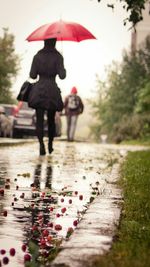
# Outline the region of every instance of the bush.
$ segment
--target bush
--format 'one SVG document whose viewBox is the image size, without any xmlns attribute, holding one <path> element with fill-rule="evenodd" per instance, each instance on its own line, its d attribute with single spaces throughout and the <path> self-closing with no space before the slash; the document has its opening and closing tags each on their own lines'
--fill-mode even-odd
<svg viewBox="0 0 150 267">
<path fill-rule="evenodd" d="M 115 124 L 113 131 L 112 140 L 117 143 L 119 143 L 124 140 L 128 140 L 141 138 L 141 137 L 149 132 L 150 132 L 149 122 L 150 124 L 149 118 L 145 115 L 146 116 L 142 116 L 138 114 L 135 114 L 131 116 L 124 115 L 122 119 L 119 123 Z"/>
</svg>

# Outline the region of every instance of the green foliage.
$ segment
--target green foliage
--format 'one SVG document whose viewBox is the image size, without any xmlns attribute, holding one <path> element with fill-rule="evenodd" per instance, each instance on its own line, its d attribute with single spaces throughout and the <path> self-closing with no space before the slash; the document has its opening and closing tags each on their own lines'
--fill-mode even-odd
<svg viewBox="0 0 150 267">
<path fill-rule="evenodd" d="M 128 13 L 129 13 L 128 17 L 124 19 L 124 24 L 125 26 L 128 21 L 131 22 L 133 27 L 140 21 L 143 19 L 142 14 L 142 12 L 144 8 L 146 2 L 149 2 L 146 0 L 118 0 L 123 4 L 122 6 L 127 12 Z M 113 9 L 115 8 L 115 4 L 107 4 L 107 6 Z M 100 2 L 103 0 L 98 0 L 96 1 Z"/>
<path fill-rule="evenodd" d="M 12 93 L 11 91 L 11 87 L 13 82 L 13 78 L 15 78 L 18 72 L 19 68 L 19 59 L 17 55 L 15 54 L 14 43 L 14 36 L 11 34 L 9 34 L 7 29 L 4 29 L 4 33 L 3 37 L 0 37 L 0 103 L 12 103 L 13 101 Z"/>
<path fill-rule="evenodd" d="M 38 263 L 37 259 L 39 255 L 39 246 L 37 245 L 32 241 L 30 241 L 28 245 L 29 245 L 29 251 L 32 256 L 32 260 L 31 263 L 29 260 L 29 262 L 27 261 L 25 265 L 25 267 L 39 267 L 39 261 Z"/>
<path fill-rule="evenodd" d="M 127 157 L 121 168 L 121 178 L 119 183 L 123 191 L 124 199 L 122 210 L 122 214 L 119 228 L 116 233 L 116 237 L 111 250 L 106 254 L 108 255 L 99 256 L 94 259 L 92 257 L 92 264 L 89 266 L 96 267 L 138 267 L 149 267 L 150 261 L 150 255 L 149 251 L 150 241 L 150 196 L 149 192 L 150 184 L 150 179 L 149 175 L 150 171 L 150 166 L 149 162 L 150 156 L 150 151 L 138 151 L 134 152 L 130 152 Z"/>
<path fill-rule="evenodd" d="M 145 88 L 142 88 L 139 92 L 138 101 L 136 107 L 136 111 L 139 113 L 144 113 L 148 112 L 150 116 L 150 81 L 146 83 L 144 87 Z"/>
<path fill-rule="evenodd" d="M 97 118 L 97 123 L 91 127 L 92 132 L 94 136 L 98 139 L 101 134 L 108 134 L 108 140 L 118 143 L 124 140 L 127 140 L 140 138 L 146 135 L 150 135 L 150 66 L 150 37 L 148 37 L 142 48 L 134 54 L 129 54 L 125 53 L 123 58 L 123 62 L 119 65 L 115 62 L 108 70 L 108 74 L 107 81 L 104 83 L 97 81 L 97 96 L 96 100 L 93 104 L 94 114 Z"/>
</svg>

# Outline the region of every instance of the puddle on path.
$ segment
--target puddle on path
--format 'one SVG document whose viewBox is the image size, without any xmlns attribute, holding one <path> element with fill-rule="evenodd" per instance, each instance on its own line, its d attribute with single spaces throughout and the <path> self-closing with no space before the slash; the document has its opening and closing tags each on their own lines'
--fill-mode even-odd
<svg viewBox="0 0 150 267">
<path fill-rule="evenodd" d="M 119 159 L 119 153 L 104 149 L 95 144 L 77 143 L 55 142 L 55 151 L 52 156 L 38 157 L 38 145 L 34 144 L 11 147 L 0 148 L 0 260 L 2 261 L 8 257 L 9 261 L 7 266 L 16 267 L 20 267 L 25 266 L 24 259 L 25 254 L 29 253 L 28 245 L 32 239 L 38 245 L 39 251 L 39 258 L 46 260 L 50 252 L 57 246 L 59 242 L 66 238 L 67 233 L 70 234 L 76 227 L 78 223 L 87 209 L 90 201 L 94 197 L 104 191 L 112 165 Z M 15 256 L 10 256 L 9 250 L 14 247 L 16 252 Z M 26 251 L 23 251 L 22 247 L 23 243 L 27 245 Z"/>
</svg>

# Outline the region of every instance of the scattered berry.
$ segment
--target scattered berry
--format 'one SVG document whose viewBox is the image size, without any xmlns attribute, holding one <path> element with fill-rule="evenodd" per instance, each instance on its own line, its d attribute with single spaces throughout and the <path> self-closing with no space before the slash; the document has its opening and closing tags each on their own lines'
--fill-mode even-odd
<svg viewBox="0 0 150 267">
<path fill-rule="evenodd" d="M 6 250 L 5 249 L 1 249 L 0 252 L 3 256 L 6 252 Z"/>
<path fill-rule="evenodd" d="M 61 209 L 61 212 L 64 213 L 66 212 L 66 208 L 65 207 Z"/>
<path fill-rule="evenodd" d="M 5 184 L 5 189 L 10 189 L 10 184 Z"/>
<path fill-rule="evenodd" d="M 21 247 L 23 252 L 25 252 L 27 247 L 25 246 L 27 245 L 23 244 L 22 247 Z"/>
<path fill-rule="evenodd" d="M 6 217 L 7 217 L 7 210 L 4 210 L 3 212 L 3 216 Z"/>
<path fill-rule="evenodd" d="M 44 236 L 48 236 L 49 234 L 49 232 L 46 228 L 45 231 L 44 229 L 42 233 L 43 235 Z"/>
<path fill-rule="evenodd" d="M 69 204 L 72 204 L 72 199 L 69 199 Z"/>
<path fill-rule="evenodd" d="M 14 256 L 16 252 L 14 248 L 11 248 L 9 252 L 11 256 Z"/>
<path fill-rule="evenodd" d="M 3 259 L 3 264 L 7 265 L 9 262 L 9 258 L 5 256 Z"/>
<path fill-rule="evenodd" d="M 62 226 L 60 224 L 56 224 L 55 226 L 55 230 L 58 231 L 62 230 Z"/>
<path fill-rule="evenodd" d="M 75 227 L 78 225 L 78 221 L 76 220 L 75 221 L 74 219 L 73 224 Z"/>
<path fill-rule="evenodd" d="M 83 195 L 79 195 L 79 200 L 83 200 Z"/>
<path fill-rule="evenodd" d="M 47 240 L 49 242 L 53 241 L 52 240 L 52 236 L 50 235 L 48 235 Z"/>
<path fill-rule="evenodd" d="M 31 259 L 31 255 L 27 253 L 24 255 L 24 259 L 25 263 L 26 261 L 30 261 Z"/>
<path fill-rule="evenodd" d="M 4 196 L 4 189 L 2 188 L 0 188 L 0 195 Z"/>
</svg>

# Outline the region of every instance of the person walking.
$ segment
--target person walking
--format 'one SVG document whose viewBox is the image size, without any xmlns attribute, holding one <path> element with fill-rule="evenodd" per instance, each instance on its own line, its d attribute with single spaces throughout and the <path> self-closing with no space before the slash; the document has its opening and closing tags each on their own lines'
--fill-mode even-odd
<svg viewBox="0 0 150 267">
<path fill-rule="evenodd" d="M 35 108 L 36 112 L 36 133 L 38 138 L 40 151 L 40 155 L 45 155 L 46 153 L 45 146 L 43 141 L 44 135 L 44 115 L 47 111 L 48 133 L 48 150 L 50 154 L 53 152 L 53 141 L 55 134 L 55 115 L 56 111 L 62 111 L 57 109 L 56 105 L 54 105 L 53 97 L 55 96 L 55 101 L 57 98 L 61 98 L 61 93 L 55 94 L 61 91 L 59 89 L 55 80 L 57 75 L 58 75 L 60 79 L 65 79 L 66 75 L 66 70 L 64 66 L 64 61 L 63 56 L 59 53 L 55 47 L 56 43 L 56 38 L 51 38 L 44 40 L 44 45 L 43 49 L 39 50 L 33 59 L 30 71 L 30 78 L 35 79 L 39 78 L 35 84 L 35 88 L 33 87 L 34 90 L 31 90 L 31 96 L 36 90 L 36 94 L 33 99 L 36 100 L 36 105 L 32 105 L 30 98 L 31 98 L 29 94 L 29 101 L 28 103 L 29 107 Z M 63 102 L 62 104 L 62 110 L 63 108 Z"/>
<path fill-rule="evenodd" d="M 71 90 L 70 94 L 65 98 L 64 103 L 65 114 L 67 119 L 67 140 L 70 141 L 74 141 L 75 131 L 76 131 L 77 121 L 79 114 L 83 113 L 84 107 L 84 106 L 83 102 L 81 98 L 78 94 L 77 88 L 74 86 Z"/>
</svg>

